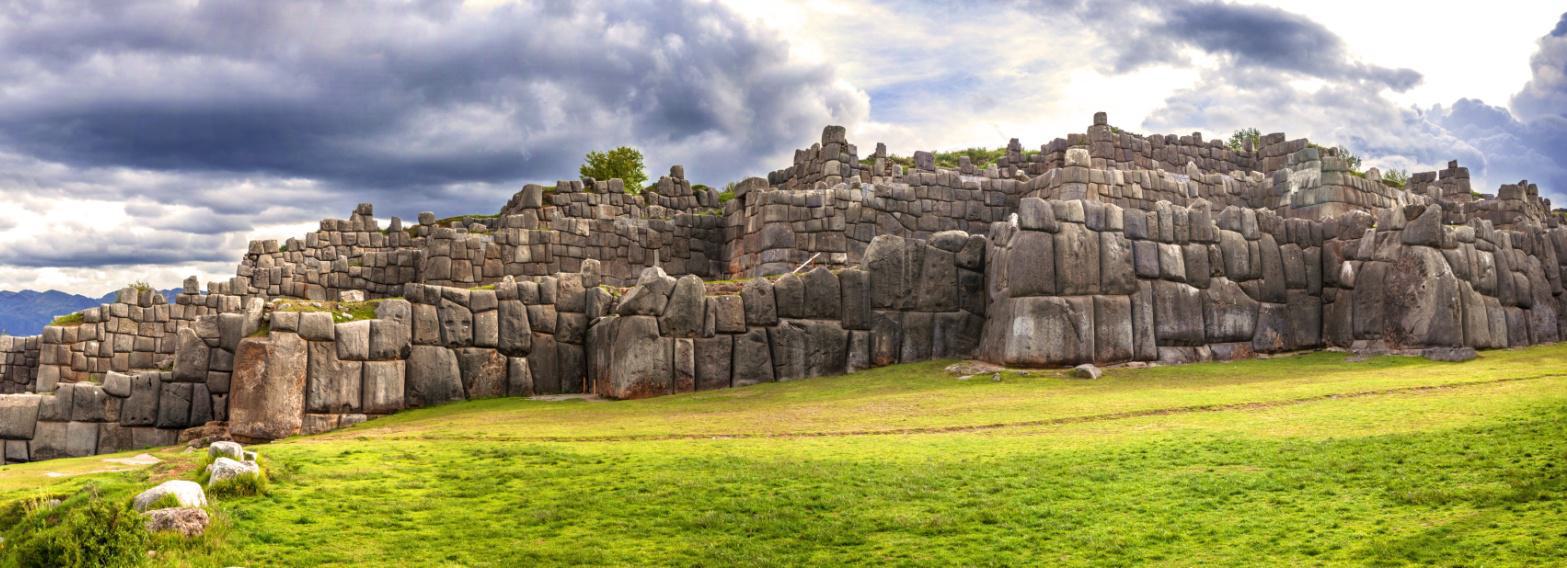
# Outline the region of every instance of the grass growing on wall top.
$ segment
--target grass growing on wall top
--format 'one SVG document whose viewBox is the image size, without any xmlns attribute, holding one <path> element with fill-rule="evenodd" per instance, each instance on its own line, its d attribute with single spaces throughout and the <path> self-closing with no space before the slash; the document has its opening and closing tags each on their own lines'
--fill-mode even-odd
<svg viewBox="0 0 1567 568">
<path fill-rule="evenodd" d="M 484 400 L 411 411 L 337 432 L 257 447 L 283 475 L 262 497 L 220 501 L 218 509 L 232 523 L 217 550 L 171 551 L 162 559 L 195 565 L 780 565 L 898 564 L 902 565 L 1363 564 L 1539 565 L 1556 564 L 1567 541 L 1567 345 L 1486 353 L 1477 361 L 1453 365 L 1397 356 L 1352 363 L 1333 353 L 1231 363 L 1109 371 L 1100 381 L 1068 380 L 1061 371 L 1012 371 L 960 380 L 942 371 L 943 362 L 902 365 L 862 373 L 626 402 Z M 0 497 L 7 494 L 10 472 L 0 469 Z"/>
<path fill-rule="evenodd" d="M 56 317 L 48 324 L 49 326 L 66 327 L 81 325 L 84 321 L 84 314 L 78 312 Z"/>
</svg>

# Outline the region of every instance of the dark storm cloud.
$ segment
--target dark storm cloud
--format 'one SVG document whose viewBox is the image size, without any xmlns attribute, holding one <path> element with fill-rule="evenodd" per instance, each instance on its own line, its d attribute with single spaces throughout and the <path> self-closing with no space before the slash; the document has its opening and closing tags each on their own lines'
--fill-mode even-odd
<svg viewBox="0 0 1567 568">
<path fill-rule="evenodd" d="M 694 174 L 722 180 L 768 169 L 759 161 L 795 147 L 826 122 L 863 112 L 863 95 L 835 84 L 830 68 L 792 64 L 780 39 L 749 27 L 727 9 L 704 2 L 530 2 L 476 12 L 446 0 L 415 3 L 209 0 L 201 2 L 23 2 L 0 11 L 0 79 L 10 88 L 0 91 L 0 143 L 18 153 L 65 165 L 317 180 L 321 190 L 397 200 L 446 185 L 570 177 L 586 150 L 619 144 L 638 144 L 650 153 L 650 166 L 682 160 Z M 482 205 L 458 194 L 458 206 Z M 486 193 L 484 210 L 498 204 Z"/>
<path fill-rule="evenodd" d="M 1166 20 L 1151 33 L 1163 35 L 1176 44 L 1188 43 L 1213 54 L 1223 55 L 1239 65 L 1285 70 L 1322 78 L 1365 79 L 1399 90 L 1410 88 L 1420 81 L 1420 74 L 1410 69 L 1391 69 L 1351 62 L 1341 39 L 1322 25 L 1303 16 L 1272 7 L 1239 5 L 1216 2 L 1194 2 L 1183 5 L 1168 6 L 1164 11 Z"/>
<path fill-rule="evenodd" d="M 385 2 L 362 0 L 45 1 L 17 0 L 0 4 L 0 192 L 42 203 L 58 199 L 125 201 L 133 226 L 77 229 L 70 238 L 36 238 L 0 246 L 0 264 L 33 267 L 85 267 L 232 261 L 244 250 L 243 233 L 258 225 L 311 222 L 324 217 L 346 217 L 356 202 L 374 202 L 379 217 L 494 212 L 521 183 L 572 179 L 585 152 L 625 144 L 643 149 L 652 176 L 679 162 L 696 181 L 719 183 L 779 167 L 791 149 L 808 145 L 822 126 L 865 116 L 865 94 L 837 80 L 831 67 L 790 61 L 786 42 L 772 31 L 754 28 L 723 6 L 704 0 L 526 0 L 478 9 L 452 0 Z"/>
<path fill-rule="evenodd" d="M 1090 1 L 1084 0 L 1044 0 L 1025 4 L 1043 17 L 1073 17 L 1103 31 L 1115 71 L 1122 72 L 1153 64 L 1190 64 L 1182 50 L 1192 47 L 1221 58 L 1227 67 L 1241 74 L 1251 69 L 1291 72 L 1331 80 L 1361 80 L 1401 91 L 1415 86 L 1422 77 L 1412 69 L 1393 69 L 1352 61 L 1342 40 L 1329 29 L 1305 16 L 1270 7 L 1211 1 L 1172 0 L 1151 5 L 1123 0 Z"/>
<path fill-rule="evenodd" d="M 164 231 L 149 233 L 105 232 L 83 227 L 76 227 L 53 234 L 36 236 L 0 247 L 0 264 L 24 267 L 64 267 L 91 268 L 198 262 L 233 262 L 237 260 L 236 248 L 245 244 L 237 237 L 218 239 L 206 236 Z"/>
</svg>

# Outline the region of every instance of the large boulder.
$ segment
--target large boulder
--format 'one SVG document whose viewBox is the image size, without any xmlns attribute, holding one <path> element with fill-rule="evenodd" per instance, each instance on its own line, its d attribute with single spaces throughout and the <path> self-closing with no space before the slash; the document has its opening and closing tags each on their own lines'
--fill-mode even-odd
<svg viewBox="0 0 1567 568">
<path fill-rule="evenodd" d="M 1458 281 L 1440 252 L 1430 247 L 1412 246 L 1403 248 L 1401 256 L 1386 275 L 1384 286 L 1387 299 L 1388 328 L 1386 338 L 1391 344 L 1412 347 L 1437 346 L 1459 346 L 1463 344 L 1462 303 Z"/>
<path fill-rule="evenodd" d="M 1011 299 L 1010 304 L 1010 319 L 1006 326 L 1007 331 L 1001 347 L 1003 363 L 1009 366 L 1027 366 L 1032 367 L 1057 366 L 1092 361 L 1095 355 L 1095 337 L 1093 301 L 1091 297 L 1030 297 Z"/>
<path fill-rule="evenodd" d="M 622 297 L 616 309 L 616 313 L 623 316 L 641 315 L 656 316 L 664 313 L 669 297 L 676 284 L 676 279 L 669 276 L 659 267 L 650 267 L 643 270 L 636 285 L 629 289 Z"/>
<path fill-rule="evenodd" d="M 406 388 L 405 403 L 407 407 L 416 408 L 464 399 L 464 390 L 458 359 L 452 350 L 437 346 L 416 345 L 412 347 L 406 368 Z"/>
<path fill-rule="evenodd" d="M 737 387 L 775 380 L 774 369 L 771 358 L 771 351 L 769 346 L 767 330 L 762 328 L 754 328 L 745 333 L 734 336 L 733 355 L 733 386 Z"/>
<path fill-rule="evenodd" d="M 152 533 L 167 532 L 175 532 L 187 537 L 193 537 L 203 534 L 210 523 L 210 518 L 204 509 L 193 507 L 175 507 L 145 511 L 146 520 L 145 525 L 147 530 Z"/>
<path fill-rule="evenodd" d="M 769 326 L 777 323 L 778 317 L 772 283 L 763 278 L 755 278 L 745 283 L 740 292 L 744 310 L 745 323 L 752 326 Z"/>
<path fill-rule="evenodd" d="M 208 476 L 207 487 L 211 488 L 216 485 L 237 480 L 248 478 L 256 479 L 260 477 L 261 471 L 259 464 L 253 461 L 240 461 L 225 457 L 217 457 L 213 462 L 207 465 L 206 470 Z"/>
<path fill-rule="evenodd" d="M 11 395 L 0 395 L 0 438 L 11 440 L 28 440 L 33 438 L 40 404 L 40 396 L 32 394 L 13 394 Z"/>
<path fill-rule="evenodd" d="M 599 324 L 612 326 L 608 332 L 610 345 L 594 345 L 594 349 L 610 349 L 610 367 L 605 375 L 600 377 L 594 391 L 601 396 L 618 399 L 643 398 L 667 394 L 673 392 L 672 340 L 660 336 L 657 318 L 640 315 L 619 317 Z"/>
<path fill-rule="evenodd" d="M 239 343 L 229 399 L 230 434 L 242 439 L 273 440 L 299 433 L 303 419 L 308 361 L 306 342 L 299 335 L 288 333 L 276 333 L 263 337 L 246 338 Z"/>
<path fill-rule="evenodd" d="M 704 306 L 704 285 L 700 277 L 693 275 L 687 275 L 678 279 L 675 284 L 660 318 L 660 324 L 665 334 L 670 337 L 689 338 L 700 334 L 705 313 Z"/>
<path fill-rule="evenodd" d="M 166 496 L 172 496 L 176 500 L 180 507 L 207 507 L 207 501 L 205 493 L 201 485 L 193 481 L 185 480 L 170 480 L 162 483 L 141 493 L 134 498 L 132 504 L 136 511 L 145 512 L 154 504 Z"/>
</svg>

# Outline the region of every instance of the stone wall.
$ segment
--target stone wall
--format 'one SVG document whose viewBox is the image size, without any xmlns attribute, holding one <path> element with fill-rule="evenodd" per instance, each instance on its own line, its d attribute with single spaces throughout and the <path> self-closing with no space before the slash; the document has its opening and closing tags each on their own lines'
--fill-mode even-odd
<svg viewBox="0 0 1567 568">
<path fill-rule="evenodd" d="M 885 235 L 874 238 L 859 266 L 836 271 L 822 265 L 804 274 L 787 274 L 775 280 L 752 278 L 735 293 L 707 293 L 702 279 L 689 275 L 677 279 L 656 268 L 646 270 L 609 313 L 588 330 L 588 373 L 593 393 L 614 398 L 636 398 L 836 374 L 876 366 L 935 358 L 969 356 L 977 346 L 984 319 L 984 237 L 946 230 L 928 241 Z"/>
<path fill-rule="evenodd" d="M 206 315 L 240 311 L 243 302 L 241 297 L 218 294 L 199 294 L 194 280 L 190 278 L 172 306 L 159 291 L 148 289 L 127 288 L 120 291 L 115 302 L 81 311 L 80 323 L 61 326 L 46 326 L 39 342 L 38 368 L 34 392 L 52 392 L 56 383 L 101 379 L 105 373 L 168 368 L 175 354 L 177 334 Z"/>
<path fill-rule="evenodd" d="M 1562 332 L 1561 245 L 1567 245 L 1567 229 L 1497 230 L 1485 219 L 1461 226 L 1444 225 L 1440 205 L 1415 205 L 1383 210 L 1374 225 L 1371 215 L 1356 211 L 1324 222 L 1281 218 L 1267 211 L 1229 207 L 1216 214 L 1200 199 L 1187 208 L 1160 202 L 1151 212 L 1092 201 L 1027 199 L 1022 203 L 1015 223 L 998 223 L 992 232 L 992 261 L 988 266 L 991 308 L 980 356 L 1007 365 L 1044 366 L 1135 361 L 1191 362 L 1333 346 L 1366 350 L 1399 350 L 1458 347 L 1497 348 L 1558 341 Z"/>
<path fill-rule="evenodd" d="M 41 340 L 41 336 L 16 337 L 10 336 L 0 336 L 0 393 L 14 393 L 31 392 L 36 381 Z"/>
<path fill-rule="evenodd" d="M 394 217 L 383 230 L 368 203 L 298 239 L 252 242 L 234 277 L 200 292 L 192 279 L 171 306 L 155 293 L 127 289 L 111 304 L 82 312 L 81 325 L 48 327 L 39 338 L 0 338 L 0 392 L 41 393 L 0 395 L 0 435 L 9 461 L 119 450 L 170 441 L 181 429 L 226 420 L 234 436 L 256 441 L 324 431 L 403 409 L 483 397 L 580 394 L 635 398 L 832 374 L 901 362 L 972 356 L 1007 365 L 1046 366 L 1139 361 L 1186 362 L 1330 347 L 1376 352 L 1500 348 L 1556 341 L 1562 338 L 1567 229 L 1528 181 L 1502 186 L 1495 197 L 1473 192 L 1461 166 L 1412 175 L 1407 190 L 1384 184 L 1375 170 L 1356 175 L 1339 153 L 1273 133 L 1238 151 L 1199 136 L 1143 136 L 1117 131 L 1100 114 L 1087 130 L 1026 153 L 1015 139 L 997 164 L 937 168 L 929 152 L 915 152 L 911 169 L 894 164 L 882 144 L 863 160 L 841 127 L 830 127 L 787 168 L 737 183 L 729 199 L 691 185 L 679 165 L 642 192 L 627 192 L 619 180 L 527 185 L 495 214 L 439 219 L 427 211 L 410 227 Z M 337 322 L 322 301 L 363 296 L 378 302 L 372 320 Z M 274 298 L 304 298 L 285 309 Z"/>
</svg>

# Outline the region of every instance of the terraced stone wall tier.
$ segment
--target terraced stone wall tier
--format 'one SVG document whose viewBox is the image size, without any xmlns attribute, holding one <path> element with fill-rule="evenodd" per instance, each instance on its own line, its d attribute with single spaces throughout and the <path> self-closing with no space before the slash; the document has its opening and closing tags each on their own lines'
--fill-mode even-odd
<svg viewBox="0 0 1567 568">
<path fill-rule="evenodd" d="M 101 384 L 85 382 L 58 384 L 46 394 L 0 394 L 0 438 L 3 442 L 4 463 L 17 463 L 65 457 L 75 457 L 175 444 L 181 429 L 213 420 L 224 420 L 225 401 L 223 395 L 210 395 L 203 384 L 177 383 L 169 372 L 137 371 L 130 374 L 108 371 Z"/>
<path fill-rule="evenodd" d="M 823 266 L 802 274 L 787 274 L 773 281 L 759 277 L 748 281 L 735 293 L 707 293 L 703 282 L 695 276 L 673 277 L 656 268 L 647 269 L 606 316 L 596 321 L 588 331 L 588 371 L 593 393 L 612 398 L 640 398 L 674 393 L 734 387 L 840 373 L 877 366 L 942 357 L 965 357 L 977 347 L 985 313 L 983 272 L 986 238 L 957 231 L 944 231 L 924 240 L 885 235 L 874 238 L 858 266 L 835 271 Z"/>
<path fill-rule="evenodd" d="M 614 297 L 599 284 L 597 261 L 586 261 L 583 272 L 561 274 L 534 281 L 519 281 L 507 276 L 491 290 L 408 284 L 405 297 L 378 302 L 375 319 L 335 323 L 330 312 L 273 312 L 268 335 L 247 338 L 238 344 L 229 427 L 233 435 L 252 440 L 270 440 L 301 433 L 317 433 L 362 421 L 371 416 L 459 400 L 503 396 L 585 393 L 585 338 L 590 323 L 613 305 Z"/>
<path fill-rule="evenodd" d="M 758 276 L 788 273 L 807 263 L 837 268 L 858 265 L 875 236 L 886 235 L 928 240 L 938 233 L 953 230 L 981 234 L 993 223 L 1015 211 L 1018 198 L 1034 189 L 1036 182 L 966 176 L 953 172 L 912 172 L 890 183 L 854 183 L 826 189 L 779 190 L 770 188 L 758 177 L 740 183 L 726 211 L 727 275 Z"/>
<path fill-rule="evenodd" d="M 0 393 L 17 393 L 32 392 L 37 377 L 41 340 L 41 336 L 19 337 L 0 335 Z"/>
<path fill-rule="evenodd" d="M 1354 212 L 1325 221 L 1281 218 L 1267 211 L 1230 207 L 1214 215 L 1202 200 L 1183 207 L 1160 202 L 1149 212 L 1092 201 L 1023 199 L 1016 221 L 995 225 L 988 273 L 990 309 L 979 354 L 987 360 L 1008 365 L 1047 366 L 1135 361 L 1186 362 L 1333 346 L 1367 349 L 1417 349 L 1431 347 L 1507 347 L 1554 341 L 1561 335 L 1560 230 L 1517 232 L 1495 230 L 1484 220 L 1465 226 L 1445 226 L 1438 206 L 1414 205 L 1387 210 L 1376 221 L 1366 212 Z"/>
<path fill-rule="evenodd" d="M 167 369 L 176 350 L 178 332 L 194 325 L 198 319 L 213 314 L 242 311 L 244 302 L 241 297 L 221 294 L 198 294 L 193 278 L 187 281 L 185 290 L 170 305 L 162 294 L 154 290 L 127 288 L 119 292 L 115 302 L 81 311 L 80 323 L 61 326 L 46 326 L 40 339 L 35 392 L 52 392 L 56 383 L 102 380 L 104 373 L 112 371 L 121 373 L 144 369 Z"/>
</svg>

